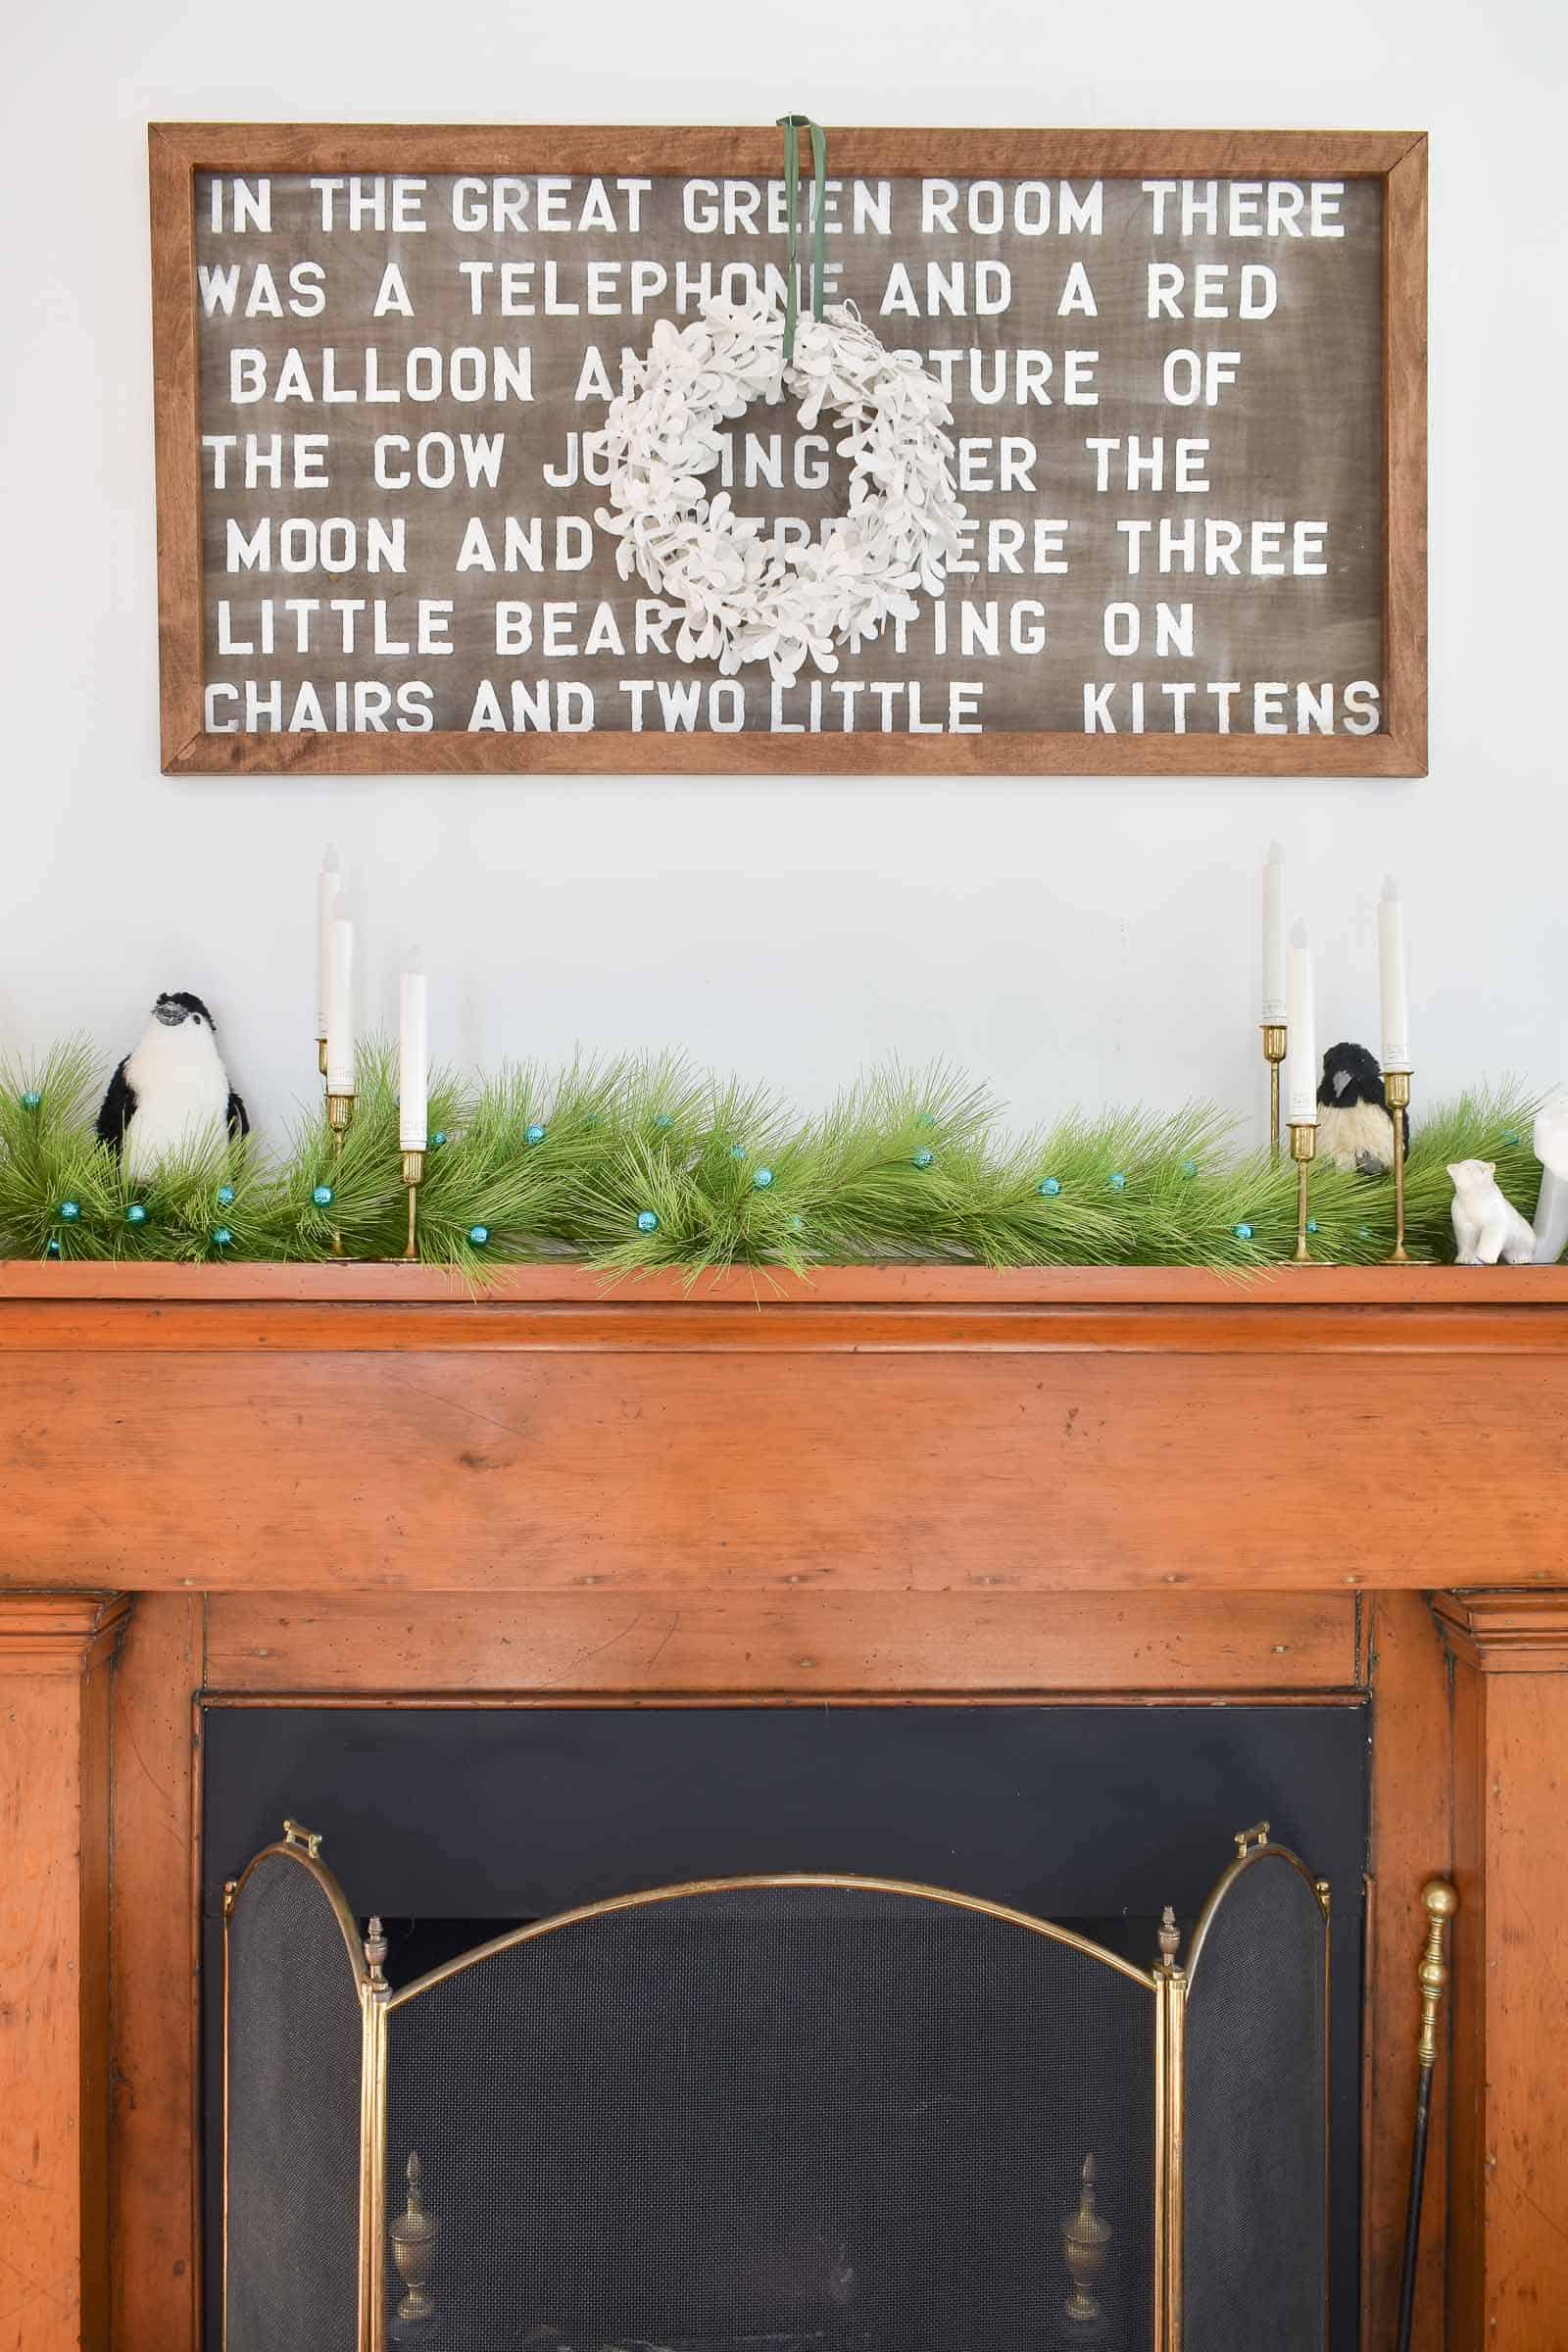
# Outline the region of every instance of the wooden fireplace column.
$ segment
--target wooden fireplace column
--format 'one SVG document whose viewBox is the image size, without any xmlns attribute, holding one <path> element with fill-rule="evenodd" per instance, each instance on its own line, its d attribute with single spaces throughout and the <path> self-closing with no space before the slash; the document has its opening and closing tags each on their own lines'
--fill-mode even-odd
<svg viewBox="0 0 1568 2352">
<path fill-rule="evenodd" d="M 1568 1517 L 1568 1274 L 1307 1271 L 1247 1288 L 1193 1274 L 842 1270 L 759 1295 L 737 1279 L 689 1298 L 675 1283 L 604 1294 L 578 1271 L 524 1270 L 476 1302 L 422 1270 L 0 1267 L 0 1493 L 10 1539 L 0 1582 L 0 2352 L 200 2352 L 194 1879 L 199 1847 L 198 1698 L 516 1704 L 1112 1699 L 1372 1703 L 1363 2346 L 1391 2344 L 1412 2099 L 1420 1882 L 1455 1866 L 1461 1892 L 1451 2168 L 1440 2117 L 1429 2177 L 1419 2352 L 1541 2352 L 1567 2305 L 1561 2214 L 1568 2191 L 1568 1957 L 1560 1934 L 1568 1825 L 1554 1793 L 1568 1712 L 1568 1601 L 1557 1533 Z"/>
</svg>

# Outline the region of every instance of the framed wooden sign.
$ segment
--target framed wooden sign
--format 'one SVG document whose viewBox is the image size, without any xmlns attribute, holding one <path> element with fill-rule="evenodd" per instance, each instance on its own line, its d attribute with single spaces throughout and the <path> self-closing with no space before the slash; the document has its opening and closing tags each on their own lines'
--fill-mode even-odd
<svg viewBox="0 0 1568 2352">
<path fill-rule="evenodd" d="M 1425 772 L 1425 137 L 1409 133 L 829 130 L 823 221 L 827 302 L 852 302 L 888 348 L 914 353 L 949 396 L 963 541 L 943 589 L 838 661 L 780 685 L 756 662 L 734 676 L 677 650 L 680 612 L 615 566 L 617 540 L 601 526 L 607 407 L 662 318 L 684 326 L 709 297 L 783 296 L 788 221 L 778 130 L 158 124 L 151 131 L 163 756 L 168 772 L 708 771 L 1420 774 Z M 846 460 L 786 399 L 738 417 L 705 488 L 723 489 L 778 551 L 808 545 L 845 499 Z"/>
</svg>

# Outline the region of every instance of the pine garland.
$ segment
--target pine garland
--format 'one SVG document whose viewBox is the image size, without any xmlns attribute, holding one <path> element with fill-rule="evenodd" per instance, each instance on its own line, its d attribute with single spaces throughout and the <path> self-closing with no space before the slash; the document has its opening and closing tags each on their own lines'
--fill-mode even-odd
<svg viewBox="0 0 1568 2352">
<path fill-rule="evenodd" d="M 765 1091 L 709 1078 L 672 1058 L 510 1069 L 479 1085 L 438 1072 L 430 1089 L 431 1137 L 418 1219 L 420 1256 L 478 1282 L 497 1263 L 574 1257 L 613 1274 L 751 1265 L 794 1269 L 872 1261 L 977 1263 L 995 1267 L 1133 1264 L 1258 1269 L 1291 1256 L 1296 1233 L 1296 1170 L 1289 1158 L 1236 1150 L 1234 1123 L 1204 1104 L 1162 1116 L 1134 1111 L 1072 1115 L 1022 1139 L 1005 1136 L 987 1092 L 953 1070 L 877 1072 L 810 1121 Z M 400 1257 L 407 1229 L 392 1049 L 375 1040 L 360 1055 L 355 1118 L 338 1152 L 320 1115 L 307 1119 L 274 1160 L 251 1140 L 166 1162 L 152 1182 L 132 1185 L 93 1130 L 103 1080 L 90 1048 L 76 1041 L 56 1049 L 35 1068 L 0 1072 L 0 1251 L 12 1256 L 195 1261 Z M 1540 1176 L 1530 1141 L 1534 1102 L 1507 1084 L 1472 1092 L 1429 1114 L 1413 1133 L 1406 1177 L 1407 1244 L 1417 1257 L 1452 1259 L 1447 1163 L 1473 1155 L 1495 1160 L 1502 1190 L 1529 1217 Z M 1371 1263 L 1388 1257 L 1394 1231 L 1393 1182 L 1341 1173 L 1320 1160 L 1311 1174 L 1312 1251 L 1327 1263 Z"/>
</svg>

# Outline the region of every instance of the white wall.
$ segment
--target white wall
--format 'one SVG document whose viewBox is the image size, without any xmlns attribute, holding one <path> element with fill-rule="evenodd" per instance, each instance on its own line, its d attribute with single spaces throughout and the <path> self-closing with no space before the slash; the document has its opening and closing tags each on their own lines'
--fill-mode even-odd
<svg viewBox="0 0 1568 2352">
<path fill-rule="evenodd" d="M 679 1043 L 817 1102 L 870 1058 L 948 1056 L 993 1078 L 1022 1121 L 1057 1105 L 1206 1094 L 1256 1110 L 1254 872 L 1270 834 L 1290 847 L 1295 897 L 1321 947 L 1320 1035 L 1376 1039 L 1374 902 L 1387 867 L 1408 899 L 1418 1088 L 1440 1092 L 1486 1074 L 1557 1075 L 1568 958 L 1560 741 L 1565 328 L 1562 153 L 1568 17 L 1559 0 L 1322 0 L 1305 7 L 1172 0 L 271 0 L 257 9 L 198 0 L 24 0 L 4 33 L 0 335 L 9 400 L 3 570 L 7 803 L 0 840 L 0 1047 L 24 1047 L 83 1026 L 110 1055 L 125 1049 L 158 988 L 191 986 L 214 1000 L 236 1078 L 274 1128 L 313 1084 L 312 871 L 328 836 L 368 892 L 370 995 L 390 1010 L 400 947 L 417 937 L 430 964 L 435 1044 L 460 1059 Z M 148 118 L 766 122 L 790 106 L 841 122 L 1428 127 L 1433 134 L 1432 776 L 1423 782 L 460 779 L 172 781 L 159 774 L 144 125 Z"/>
</svg>

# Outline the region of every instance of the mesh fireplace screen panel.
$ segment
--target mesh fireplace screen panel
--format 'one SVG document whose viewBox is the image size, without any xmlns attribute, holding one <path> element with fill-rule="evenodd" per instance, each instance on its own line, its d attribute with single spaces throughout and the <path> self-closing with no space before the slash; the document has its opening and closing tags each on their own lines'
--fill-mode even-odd
<svg viewBox="0 0 1568 2352">
<path fill-rule="evenodd" d="M 358 2320 L 361 2060 L 361 2009 L 355 1972 L 333 1903 L 316 1874 L 291 1853 L 262 1857 L 238 1890 L 228 1930 L 225 2352 L 355 2352 Z"/>
<path fill-rule="evenodd" d="M 1154 1996 L 1149 1982 L 1012 1921 L 913 1895 L 852 1887 L 775 1886 L 703 1891 L 602 1913 L 508 1946 L 395 2004 L 388 2024 L 388 2198 L 395 2215 L 408 2154 L 416 2150 L 442 2236 L 432 2284 L 445 2340 L 471 2352 L 510 2352 L 535 2329 L 555 2329 L 576 2351 L 628 2341 L 731 2346 L 754 2338 L 901 2352 L 981 2343 L 990 2352 L 1035 2352 L 1057 2341 L 1068 2292 L 1059 2225 L 1077 2206 L 1083 2157 L 1096 2155 L 1101 2212 L 1113 2230 L 1101 2295 L 1107 2352 L 1148 2352 L 1152 2325 Z"/>
<path fill-rule="evenodd" d="M 1184 2344 L 1193 2352 L 1320 2352 L 1327 2340 L 1326 1923 L 1314 1887 L 1291 1859 L 1264 1851 L 1241 1869 L 1218 1900 L 1193 1967 L 1186 2018 Z"/>
</svg>

